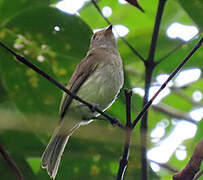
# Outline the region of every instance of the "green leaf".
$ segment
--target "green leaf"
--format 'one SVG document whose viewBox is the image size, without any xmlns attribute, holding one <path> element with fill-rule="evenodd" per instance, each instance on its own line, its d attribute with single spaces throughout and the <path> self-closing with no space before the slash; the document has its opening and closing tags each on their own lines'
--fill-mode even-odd
<svg viewBox="0 0 203 180">
<path fill-rule="evenodd" d="M 15 0 L 9 1 L 5 0 L 1 0 L 0 3 L 0 20 L 1 18 L 0 26 L 1 26 L 10 21 L 10 20 L 16 16 L 20 13 L 30 8 L 32 8 L 36 6 L 43 5 L 47 5 L 49 4 L 49 0 L 30 0 Z"/>
<path fill-rule="evenodd" d="M 51 75 L 51 76 L 65 84 L 70 77 L 75 67 L 84 56 L 87 50 L 90 37 L 92 33 L 89 27 L 78 17 L 66 14 L 54 8 L 48 7 L 36 7 L 21 13 L 5 25 L 6 29 L 2 30 L 0 33 L 5 43 L 11 47 L 18 49 L 18 52 L 25 56 L 44 71 Z M 0 51 L 0 72 L 2 77 L 2 81 L 4 86 L 12 100 L 16 103 L 17 107 L 23 112 L 57 114 L 57 110 L 60 102 L 61 92 L 52 84 L 27 67 L 14 60 L 14 58 L 7 52 L 1 48 Z"/>
<path fill-rule="evenodd" d="M 198 26 L 202 32 L 203 28 L 203 22 L 201 17 L 202 17 L 203 8 L 203 4 L 202 0 L 192 0 L 194 1 L 186 0 L 178 0 L 178 1 L 183 8 L 193 20 Z"/>
</svg>

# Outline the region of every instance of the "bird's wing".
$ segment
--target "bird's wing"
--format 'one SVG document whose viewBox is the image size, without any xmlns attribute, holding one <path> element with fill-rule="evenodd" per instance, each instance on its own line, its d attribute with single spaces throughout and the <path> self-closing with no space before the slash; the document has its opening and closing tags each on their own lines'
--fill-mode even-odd
<svg viewBox="0 0 203 180">
<path fill-rule="evenodd" d="M 77 66 L 67 86 L 68 89 L 74 94 L 76 94 L 79 89 L 87 79 L 96 69 L 98 65 L 98 61 L 95 60 L 95 53 L 91 53 L 84 58 Z M 64 93 L 61 101 L 60 112 L 59 110 L 60 117 L 60 121 L 62 120 L 65 114 L 67 109 L 71 103 L 73 98 L 70 98 L 72 97 L 65 93 Z"/>
</svg>

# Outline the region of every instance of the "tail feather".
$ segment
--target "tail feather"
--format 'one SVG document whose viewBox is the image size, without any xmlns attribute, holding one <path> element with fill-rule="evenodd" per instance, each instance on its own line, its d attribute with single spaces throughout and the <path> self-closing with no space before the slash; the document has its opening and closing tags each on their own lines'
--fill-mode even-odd
<svg viewBox="0 0 203 180">
<path fill-rule="evenodd" d="M 46 148 L 42 156 L 42 168 L 48 169 L 47 170 L 47 171 L 50 177 L 54 179 L 55 179 L 57 173 L 61 158 L 62 155 L 69 138 L 75 130 L 76 130 L 81 126 L 86 125 L 93 121 L 94 120 L 90 120 L 88 121 L 82 121 L 76 124 L 73 128 L 68 131 L 64 127 L 62 123 L 57 129 L 56 129 L 54 134 Z"/>
<path fill-rule="evenodd" d="M 55 179 L 58 169 L 60 163 L 61 157 L 65 148 L 67 141 L 68 143 L 69 136 L 61 135 L 55 135 L 51 140 L 44 152 L 42 156 L 42 167 L 46 169 L 48 173 L 51 178 Z"/>
</svg>

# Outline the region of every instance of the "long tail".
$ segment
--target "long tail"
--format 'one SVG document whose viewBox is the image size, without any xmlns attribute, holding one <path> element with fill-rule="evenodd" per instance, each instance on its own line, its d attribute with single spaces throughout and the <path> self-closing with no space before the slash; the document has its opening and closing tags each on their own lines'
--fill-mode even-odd
<svg viewBox="0 0 203 180">
<path fill-rule="evenodd" d="M 57 173 L 61 158 L 62 155 L 69 138 L 69 136 L 62 135 L 58 134 L 54 135 L 56 136 L 53 136 L 46 148 L 42 156 L 42 168 L 46 168 L 48 173 L 51 178 L 55 179 Z"/>
<path fill-rule="evenodd" d="M 73 132 L 81 126 L 86 125 L 93 121 L 94 120 L 88 120 L 90 121 L 83 122 L 83 121 L 76 124 L 68 133 L 64 133 L 64 132 L 68 132 L 62 128 L 64 126 L 61 126 L 55 130 L 55 132 L 45 150 L 42 156 L 42 168 L 48 169 L 47 170 L 47 171 L 50 177 L 54 179 L 55 179 L 63 152 L 70 136 L 71 136 Z"/>
</svg>

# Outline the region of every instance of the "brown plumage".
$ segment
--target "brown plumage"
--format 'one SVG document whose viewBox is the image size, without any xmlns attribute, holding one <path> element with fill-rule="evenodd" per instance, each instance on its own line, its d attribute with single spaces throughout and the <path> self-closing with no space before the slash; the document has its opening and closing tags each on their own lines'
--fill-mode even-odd
<svg viewBox="0 0 203 180">
<path fill-rule="evenodd" d="M 109 26 L 108 28 L 95 33 L 92 37 L 89 50 L 86 56 L 80 63 L 76 68 L 67 86 L 67 87 L 72 93 L 76 94 L 80 97 L 86 101 L 98 106 L 101 110 L 105 111 L 115 100 L 123 84 L 123 75 L 122 60 L 117 49 L 116 41 L 114 36 L 112 32 L 112 26 Z M 100 115 L 97 112 L 93 113 L 90 111 L 88 107 L 73 99 L 68 95 L 64 92 L 62 99 L 59 113 L 60 115 L 60 120 L 59 124 L 54 133 L 42 156 L 42 167 L 47 169 L 48 173 L 53 180 L 56 176 L 62 155 L 67 142 L 72 133 L 82 125 L 86 125 L 92 122 L 91 117 Z M 66 122 L 69 120 L 76 122 L 74 127 L 69 127 Z"/>
</svg>

